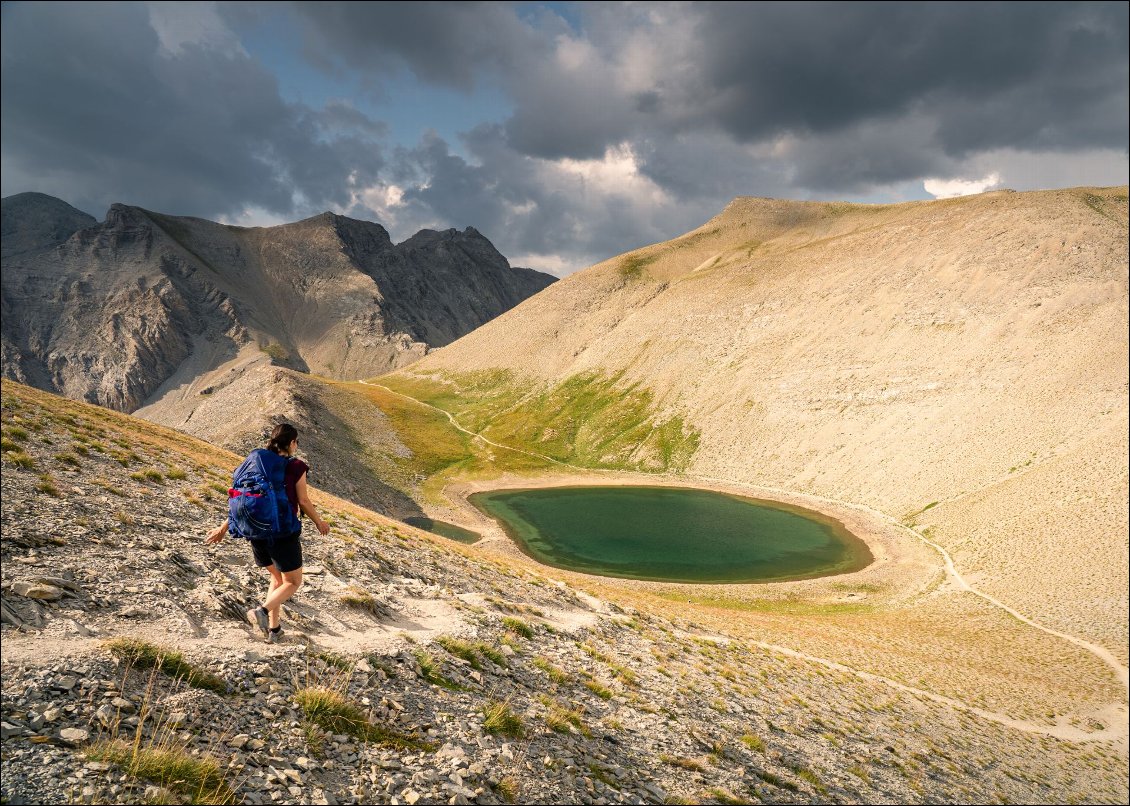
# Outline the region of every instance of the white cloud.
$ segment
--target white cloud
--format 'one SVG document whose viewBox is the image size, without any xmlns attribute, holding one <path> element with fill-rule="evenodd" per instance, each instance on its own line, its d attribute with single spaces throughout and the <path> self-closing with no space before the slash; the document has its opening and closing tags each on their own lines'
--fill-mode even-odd
<svg viewBox="0 0 1130 806">
<path fill-rule="evenodd" d="M 602 159 L 592 159 L 582 160 L 566 158 L 554 160 L 540 160 L 551 174 L 557 174 L 562 178 L 580 178 L 582 192 L 599 196 L 627 196 L 638 202 L 646 201 L 655 204 L 669 203 L 670 199 L 667 193 L 651 179 L 641 174 L 639 170 L 639 160 L 631 145 L 626 143 L 607 148 Z"/>
<path fill-rule="evenodd" d="M 931 178 L 925 179 L 923 183 L 925 190 L 936 198 L 949 198 L 976 194 L 981 193 L 1000 184 L 1000 174 L 995 171 L 979 179 L 954 179 L 946 180 Z"/>
<path fill-rule="evenodd" d="M 515 255 L 507 259 L 511 266 L 535 268 L 539 271 L 550 273 L 558 277 L 564 277 L 573 272 L 588 265 L 588 263 L 571 260 L 560 254 L 527 253 Z"/>
<path fill-rule="evenodd" d="M 234 216 L 221 215 L 217 218 L 217 222 L 222 224 L 241 227 L 268 227 L 291 223 L 294 219 L 294 215 L 279 215 L 258 207 L 248 206 Z"/>
</svg>

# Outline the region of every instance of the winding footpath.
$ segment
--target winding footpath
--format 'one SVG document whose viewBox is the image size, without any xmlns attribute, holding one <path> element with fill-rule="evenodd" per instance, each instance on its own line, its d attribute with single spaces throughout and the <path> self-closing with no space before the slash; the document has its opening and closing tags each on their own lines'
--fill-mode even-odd
<svg viewBox="0 0 1130 806">
<path fill-rule="evenodd" d="M 1127 721 L 1127 705 L 1113 702 L 1108 708 L 1107 725 L 1100 731 L 1086 731 L 1070 725 L 1049 726 L 1017 719 L 973 706 L 943 695 L 906 685 L 888 678 L 779 645 L 751 640 L 752 645 L 787 656 L 811 662 L 867 680 L 883 684 L 1024 732 L 1043 735 L 1074 742 L 1113 741 L 1125 746 L 1130 738 L 1130 725 Z M 1123 690 L 1130 700 L 1130 671 L 1105 647 L 1041 624 L 969 584 L 956 569 L 952 558 L 945 548 L 890 516 L 866 506 L 807 494 L 808 498 L 857 510 L 895 526 L 934 549 L 941 557 L 947 578 L 961 591 L 977 596 L 1025 624 L 1088 651 L 1112 669 Z M 587 473 L 611 473 L 616 471 L 576 466 L 544 455 L 495 442 L 481 434 L 463 427 L 450 412 L 391 389 L 386 386 L 361 380 L 361 384 L 377 388 L 443 414 L 457 430 L 493 447 L 534 457 L 565 468 Z M 785 489 L 749 485 L 722 478 L 688 475 L 680 477 L 688 481 L 700 480 L 791 495 L 796 493 Z"/>
</svg>

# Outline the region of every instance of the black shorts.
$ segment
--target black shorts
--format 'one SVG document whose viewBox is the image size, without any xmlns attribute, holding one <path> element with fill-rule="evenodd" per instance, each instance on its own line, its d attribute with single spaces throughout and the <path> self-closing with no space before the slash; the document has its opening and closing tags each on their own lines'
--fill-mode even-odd
<svg viewBox="0 0 1130 806">
<path fill-rule="evenodd" d="M 256 565 L 265 568 L 273 565 L 279 572 L 286 573 L 303 568 L 303 561 L 300 532 L 271 541 L 261 540 L 249 540 Z"/>
</svg>

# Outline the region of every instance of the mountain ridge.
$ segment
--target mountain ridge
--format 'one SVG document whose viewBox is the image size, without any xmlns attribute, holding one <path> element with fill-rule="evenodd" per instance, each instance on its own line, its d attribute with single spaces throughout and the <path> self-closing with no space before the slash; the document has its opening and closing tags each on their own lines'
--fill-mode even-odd
<svg viewBox="0 0 1130 806">
<path fill-rule="evenodd" d="M 552 277 L 528 270 L 514 270 L 478 231 L 452 232 L 412 242 L 401 251 L 381 225 L 328 213 L 272 228 L 235 228 L 198 218 L 169 216 L 126 204 L 113 204 L 102 223 L 72 216 L 16 242 L 21 251 L 4 256 L 3 370 L 8 377 L 126 411 L 160 402 L 149 397 L 175 374 L 195 379 L 236 358 L 241 366 L 274 364 L 346 378 L 402 364 L 467 331 L 553 282 Z M 47 196 L 23 194 L 4 200 L 5 227 L 15 233 L 20 220 L 39 217 Z M 58 201 L 55 211 L 72 208 Z"/>
</svg>

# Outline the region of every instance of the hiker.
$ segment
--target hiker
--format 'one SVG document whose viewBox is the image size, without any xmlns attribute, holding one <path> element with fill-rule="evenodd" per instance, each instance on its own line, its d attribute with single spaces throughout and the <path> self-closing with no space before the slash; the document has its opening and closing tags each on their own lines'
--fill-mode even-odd
<svg viewBox="0 0 1130 806">
<path fill-rule="evenodd" d="M 303 562 L 300 538 L 302 525 L 298 515 L 300 510 L 312 520 L 321 535 L 327 535 L 330 527 L 318 514 L 309 497 L 306 482 L 309 465 L 296 457 L 298 432 L 292 424 L 284 423 L 275 427 L 265 448 L 253 450 L 235 472 L 229 495 L 229 518 L 209 533 L 205 542 L 209 544 L 220 542 L 230 530 L 233 535 L 248 538 L 256 565 L 266 569 L 271 575 L 267 598 L 260 607 L 249 609 L 246 615 L 251 626 L 261 630 L 266 640 L 272 644 L 281 638 L 281 605 L 290 598 L 302 584 Z"/>
</svg>

